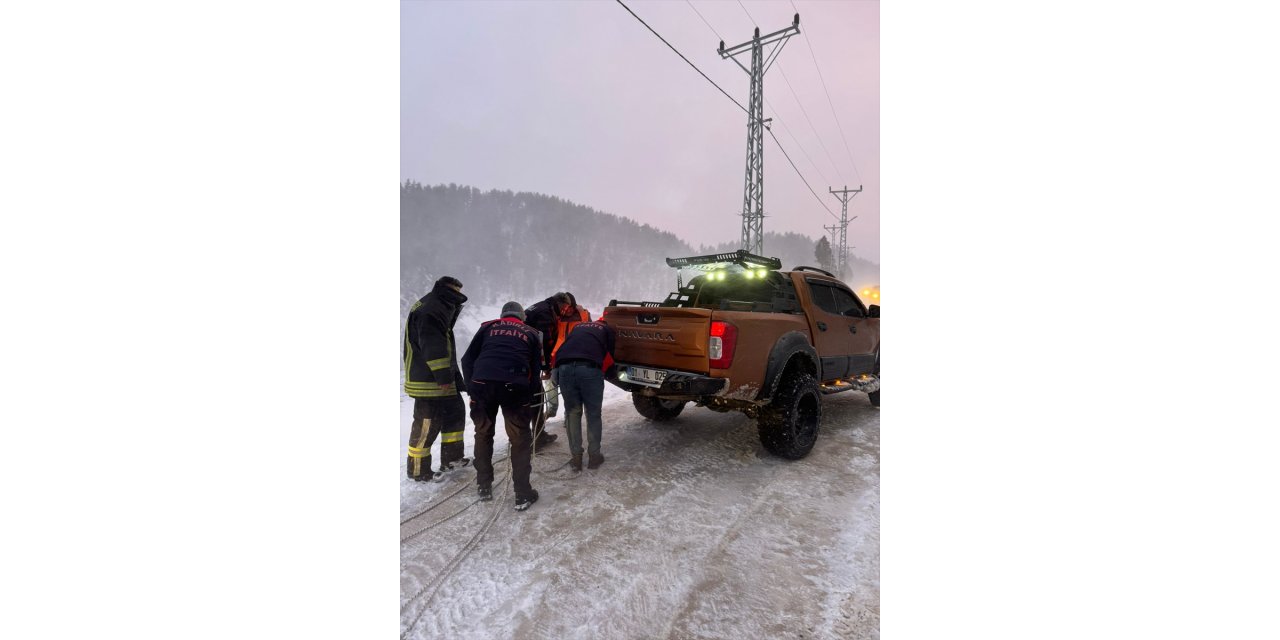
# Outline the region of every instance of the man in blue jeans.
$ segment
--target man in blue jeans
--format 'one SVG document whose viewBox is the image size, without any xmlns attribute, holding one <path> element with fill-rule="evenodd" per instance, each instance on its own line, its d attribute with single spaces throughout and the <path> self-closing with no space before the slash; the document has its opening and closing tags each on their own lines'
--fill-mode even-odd
<svg viewBox="0 0 1280 640">
<path fill-rule="evenodd" d="M 581 433 L 582 416 L 585 410 L 587 420 L 589 469 L 596 469 L 605 460 L 600 451 L 602 428 L 601 408 L 604 388 L 604 369 L 612 365 L 616 339 L 614 329 L 601 321 L 575 323 L 554 356 L 558 383 L 566 405 L 566 431 L 572 456 L 569 464 L 576 471 L 581 471 L 583 451 Z"/>
</svg>

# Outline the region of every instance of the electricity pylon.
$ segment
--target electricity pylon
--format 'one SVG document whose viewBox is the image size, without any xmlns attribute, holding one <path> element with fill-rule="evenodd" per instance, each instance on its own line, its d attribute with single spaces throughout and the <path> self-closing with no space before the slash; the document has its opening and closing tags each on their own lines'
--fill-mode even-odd
<svg viewBox="0 0 1280 640">
<path fill-rule="evenodd" d="M 798 34 L 799 16 L 797 12 L 791 26 L 762 37 L 757 26 L 751 40 L 726 49 L 722 40 L 718 51 L 722 58 L 730 58 L 750 76 L 750 95 L 748 111 L 748 131 L 742 229 L 742 249 L 757 255 L 763 255 L 764 182 L 763 177 L 763 133 L 767 122 L 763 117 L 763 77 L 791 36 Z M 751 65 L 750 70 L 734 57 L 746 51 L 751 51 Z M 766 54 L 763 47 L 771 44 L 776 45 Z"/>
<path fill-rule="evenodd" d="M 830 245 L 832 253 L 832 262 L 831 266 L 833 270 L 837 269 L 838 261 L 836 254 L 838 247 L 838 236 L 837 234 L 840 229 L 840 225 L 825 225 L 823 228 L 831 234 Z M 838 270 L 837 272 L 837 277 L 839 277 Z"/>
<path fill-rule="evenodd" d="M 862 186 L 850 191 L 846 185 L 842 190 L 838 191 L 829 188 L 830 193 L 836 196 L 842 203 L 842 212 L 839 227 L 839 245 L 836 250 L 837 266 L 837 274 L 839 278 L 844 279 L 848 277 L 847 268 L 847 226 L 851 220 L 847 215 L 847 206 L 849 201 L 858 193 L 862 192 Z M 832 231 L 834 236 L 835 226 L 825 228 Z"/>
</svg>

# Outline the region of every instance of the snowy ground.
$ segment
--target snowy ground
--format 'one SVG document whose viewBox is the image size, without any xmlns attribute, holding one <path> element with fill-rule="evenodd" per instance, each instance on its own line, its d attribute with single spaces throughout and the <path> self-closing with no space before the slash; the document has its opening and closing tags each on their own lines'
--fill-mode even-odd
<svg viewBox="0 0 1280 640">
<path fill-rule="evenodd" d="M 879 638 L 879 410 L 871 407 L 865 394 L 851 392 L 825 397 L 823 426 L 815 450 L 802 461 L 785 461 L 762 451 L 753 421 L 738 413 L 722 414 L 690 406 L 676 420 L 663 424 L 648 422 L 635 412 L 626 393 L 606 384 L 602 451 L 607 461 L 597 470 L 569 471 L 562 412 L 549 426 L 561 438 L 534 458 L 532 482 L 541 499 L 526 512 L 515 512 L 505 461 L 497 464 L 493 502 L 476 503 L 474 469 L 455 471 L 441 483 L 413 483 L 401 477 L 401 637 L 423 639 L 560 638 Z M 402 402 L 402 442 L 407 441 L 413 401 Z M 506 441 L 499 428 L 494 460 L 505 457 Z M 465 443 L 469 457 L 474 438 L 469 421 Z"/>
</svg>

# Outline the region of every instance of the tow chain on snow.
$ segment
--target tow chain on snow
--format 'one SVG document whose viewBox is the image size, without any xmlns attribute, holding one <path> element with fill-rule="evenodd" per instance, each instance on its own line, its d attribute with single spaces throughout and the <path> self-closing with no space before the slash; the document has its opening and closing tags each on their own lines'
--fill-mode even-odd
<svg viewBox="0 0 1280 640">
<path fill-rule="evenodd" d="M 452 493 L 444 497 L 437 500 L 425 509 L 412 516 L 402 520 L 400 524 L 403 525 L 423 515 L 440 506 L 446 501 L 460 493 L 468 487 L 471 483 L 464 483 L 459 488 Z M 499 462 L 507 459 L 508 456 L 503 456 L 494 461 Z"/>
<path fill-rule="evenodd" d="M 424 613 L 430 608 L 430 602 L 443 584 L 445 578 L 449 576 L 474 549 L 482 538 L 495 523 L 501 511 L 495 506 L 489 519 L 468 541 L 463 548 L 429 584 L 425 585 L 405 603 L 410 603 L 430 587 L 431 591 L 424 600 L 423 605 L 406 630 L 400 637 L 403 640 L 411 633 Z M 504 494 L 511 486 L 507 483 L 504 487 Z"/>
<path fill-rule="evenodd" d="M 429 530 L 441 525 L 464 512 L 481 500 L 477 497 L 475 500 L 451 514 L 401 539 L 402 544 L 422 534 Z M 509 478 L 510 474 L 509 472 L 497 481 L 504 482 Z M 450 495 L 456 495 L 460 490 Z M 470 485 L 466 485 L 462 488 L 465 488 Z"/>
<path fill-rule="evenodd" d="M 441 505 L 446 501 L 462 492 L 469 485 L 465 484 L 443 498 L 438 499 L 435 503 L 414 515 L 402 520 L 400 524 L 403 525 L 423 515 Z M 541 421 L 535 427 L 532 433 L 532 438 L 535 443 L 538 436 L 545 430 L 546 411 L 540 412 Z M 545 399 L 549 393 L 545 391 L 536 393 L 535 397 L 543 396 L 543 401 L 524 405 L 531 408 L 545 405 Z M 531 444 L 531 454 L 537 456 L 536 444 Z M 499 462 L 509 459 L 509 455 L 493 460 Z M 563 464 L 549 471 L 553 472 L 564 466 Z M 558 388 L 553 387 L 556 397 L 558 397 Z M 541 473 L 547 473 L 542 470 L 537 470 Z"/>
<path fill-rule="evenodd" d="M 493 512 L 488 520 L 468 541 L 435 578 L 418 590 L 415 594 L 405 601 L 405 605 L 410 604 L 430 588 L 429 593 L 423 602 L 423 606 L 400 638 L 404 640 L 413 630 L 424 614 L 430 607 L 430 603 L 443 584 L 445 578 L 453 572 L 474 549 L 482 538 L 492 527 L 501 512 L 497 505 L 505 502 L 505 495 L 513 485 L 504 481 L 513 474 L 513 463 L 510 458 L 510 444 L 508 444 L 508 453 L 506 457 L 508 464 L 507 476 L 503 480 L 503 496 L 495 501 Z M 545 431 L 546 411 L 542 410 L 535 428 L 531 432 L 531 458 L 536 455 L 536 438 Z M 481 500 L 477 499 L 456 512 L 418 532 L 406 538 L 402 539 L 402 543 L 461 514 Z M 525 405 L 529 407 L 545 406 L 547 394 L 545 390 L 540 393 L 536 393 L 534 397 L 542 397 L 541 401 Z M 443 503 L 443 499 L 421 513 L 427 512 Z M 550 471 L 555 471 L 567 465 L 567 461 Z M 461 492 L 461 488 L 445 499 Z M 557 394 L 559 388 L 553 387 Z"/>
</svg>

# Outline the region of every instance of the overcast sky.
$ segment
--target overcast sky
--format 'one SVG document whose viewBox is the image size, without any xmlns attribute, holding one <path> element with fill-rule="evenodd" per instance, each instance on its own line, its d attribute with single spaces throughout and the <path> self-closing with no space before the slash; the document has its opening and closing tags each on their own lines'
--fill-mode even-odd
<svg viewBox="0 0 1280 640">
<path fill-rule="evenodd" d="M 690 67 L 616 2 L 406 2 L 401 3 L 401 178 L 432 184 L 453 182 L 483 188 L 546 193 L 673 232 L 693 244 L 740 239 L 746 142 L 746 114 Z M 662 2 L 627 1 L 628 6 L 740 103 L 748 104 L 749 76 L 716 52 L 720 34 L 730 47 L 751 38 L 754 18 L 764 34 L 786 27 L 799 9 L 801 34 L 792 38 L 765 77 L 766 117 L 774 117 L 773 131 L 827 208 L 839 216 L 840 204 L 827 187 L 865 187 L 849 204 L 851 253 L 879 262 L 879 3 L 872 1 L 768 1 L 677 0 Z M 816 238 L 834 221 L 765 133 L 765 231 L 796 231 Z"/>
</svg>

